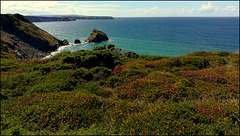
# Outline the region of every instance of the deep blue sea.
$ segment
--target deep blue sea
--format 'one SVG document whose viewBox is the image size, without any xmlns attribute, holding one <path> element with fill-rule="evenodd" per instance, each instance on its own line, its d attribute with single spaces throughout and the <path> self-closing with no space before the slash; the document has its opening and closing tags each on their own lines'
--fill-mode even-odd
<svg viewBox="0 0 240 136">
<path fill-rule="evenodd" d="M 91 43 L 84 43 L 77 45 L 63 47 L 57 52 L 66 51 L 74 51 L 84 49 L 91 50 L 96 46 L 100 46 L 111 43 L 117 45 L 115 46 L 121 48 L 125 51 L 133 51 L 139 54 L 171 56 L 179 56 L 194 52 L 205 51 L 221 51 L 238 52 L 239 48 L 239 19 L 236 17 L 212 17 L 214 18 L 206 17 L 160 17 L 156 18 L 116 18 L 113 20 L 82 20 L 62 22 L 46 22 L 34 23 L 34 24 L 61 40 L 66 39 L 71 43 L 73 43 L 75 39 L 80 39 L 82 43 L 91 33 L 93 29 L 97 29 L 107 34 L 110 40 L 109 41 L 95 44 Z"/>
</svg>

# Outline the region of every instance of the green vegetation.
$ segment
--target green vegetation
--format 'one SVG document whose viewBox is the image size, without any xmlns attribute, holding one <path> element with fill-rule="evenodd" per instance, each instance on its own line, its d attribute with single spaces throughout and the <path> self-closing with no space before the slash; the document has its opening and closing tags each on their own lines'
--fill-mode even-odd
<svg viewBox="0 0 240 136">
<path fill-rule="evenodd" d="M 17 135 L 71 135 L 90 134 L 94 135 L 101 134 L 134 134 L 155 135 L 159 134 L 170 135 L 239 135 L 239 54 L 224 52 L 199 52 L 193 53 L 183 56 L 176 57 L 141 55 L 131 52 L 124 53 L 118 48 L 111 44 L 98 47 L 91 51 L 87 50 L 81 50 L 74 52 L 63 52 L 56 55 L 49 59 L 31 59 L 27 60 L 1 59 L 1 134 L 4 135 L 12 134 Z"/>
</svg>

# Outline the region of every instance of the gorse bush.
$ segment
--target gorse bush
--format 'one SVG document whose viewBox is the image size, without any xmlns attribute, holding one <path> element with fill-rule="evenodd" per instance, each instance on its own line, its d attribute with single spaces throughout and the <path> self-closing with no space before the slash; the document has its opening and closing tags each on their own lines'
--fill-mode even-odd
<svg viewBox="0 0 240 136">
<path fill-rule="evenodd" d="M 81 50 L 74 52 L 62 52 L 48 59 L 21 60 L 1 59 L 1 134 L 6 135 L 58 135 L 62 134 L 67 135 L 96 134 L 111 135 L 109 134 L 126 135 L 132 134 L 135 135 L 239 135 L 239 54 L 224 52 L 197 52 L 182 56 L 176 57 L 142 55 L 132 52 L 125 52 L 111 44 L 99 46 L 91 50 Z"/>
<path fill-rule="evenodd" d="M 13 109 L 18 110 L 17 114 L 20 114 L 22 122 L 30 129 L 37 130 L 45 128 L 52 131 L 57 131 L 63 125 L 68 125 L 69 129 L 73 129 L 76 127 L 80 128 L 81 127 L 87 127 L 96 122 L 101 121 L 101 117 L 102 115 L 100 105 L 101 107 L 102 103 L 97 97 L 87 96 L 89 95 L 79 93 L 74 95 L 72 93 L 64 92 L 59 92 L 58 95 L 53 94 L 43 95 L 36 95 L 32 97 L 26 99 L 22 101 L 15 107 Z M 26 119 L 27 116 L 27 121 Z"/>
<path fill-rule="evenodd" d="M 221 52 L 217 52 L 217 55 L 220 56 L 225 56 L 225 57 L 229 56 L 229 52 L 219 51 Z"/>
<path fill-rule="evenodd" d="M 113 50 L 115 47 L 115 45 L 113 44 L 108 44 L 107 47 L 109 50 Z"/>
<path fill-rule="evenodd" d="M 139 59 L 138 57 L 139 60 L 152 61 L 159 60 L 165 58 L 169 58 L 165 56 L 161 56 L 149 55 L 139 55 Z"/>
<path fill-rule="evenodd" d="M 93 73 L 107 73 L 105 74 L 110 75 L 112 71 L 111 69 L 104 67 L 94 67 L 89 70 Z"/>
<path fill-rule="evenodd" d="M 139 55 L 134 52 L 128 52 L 124 55 L 127 57 L 131 58 L 135 58 L 135 59 L 139 58 Z"/>
</svg>

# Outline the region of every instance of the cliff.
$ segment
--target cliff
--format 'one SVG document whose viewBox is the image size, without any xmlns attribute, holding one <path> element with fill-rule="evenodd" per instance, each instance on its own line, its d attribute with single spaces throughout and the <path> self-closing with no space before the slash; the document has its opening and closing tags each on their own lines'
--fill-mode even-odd
<svg viewBox="0 0 240 136">
<path fill-rule="evenodd" d="M 56 50 L 59 46 L 63 44 L 63 42 L 41 29 L 36 26 L 30 21 L 23 16 L 19 14 L 1 14 L 1 58 L 11 58 L 24 59 L 37 58 L 41 58 L 49 54 L 49 52 Z"/>
</svg>

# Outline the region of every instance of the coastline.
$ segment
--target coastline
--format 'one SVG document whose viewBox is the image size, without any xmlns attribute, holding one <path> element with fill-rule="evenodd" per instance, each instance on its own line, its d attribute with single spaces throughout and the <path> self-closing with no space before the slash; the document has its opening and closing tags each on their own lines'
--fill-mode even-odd
<svg viewBox="0 0 240 136">
<path fill-rule="evenodd" d="M 113 20 L 114 18 L 110 16 L 76 16 L 67 15 L 63 16 L 50 16 L 52 17 L 48 16 L 25 16 L 26 18 L 32 22 L 62 22 L 69 21 L 84 20 Z"/>
<path fill-rule="evenodd" d="M 201 18 L 194 20 L 190 18 L 186 19 L 180 19 L 173 18 L 167 19 L 151 18 L 147 19 L 141 18 L 136 19 L 134 18 L 122 18 L 120 19 L 115 19 L 114 21 L 94 20 L 88 20 L 73 22 L 60 22 L 62 23 L 54 22 L 40 23 L 36 23 L 37 26 L 51 33 L 56 37 L 61 39 L 65 38 L 72 42 L 75 38 L 84 37 L 88 37 L 90 33 L 93 28 L 98 28 L 106 32 L 110 37 L 112 41 L 106 42 L 106 44 L 114 44 L 120 48 L 124 50 L 132 51 L 141 54 L 153 55 L 176 56 L 184 55 L 188 53 L 196 52 L 201 51 L 224 51 L 235 52 L 238 50 L 239 38 L 236 38 L 236 35 L 240 35 L 237 30 L 239 26 L 236 26 L 237 22 L 234 23 L 234 20 L 239 21 L 235 19 L 225 20 L 228 25 L 227 29 L 223 29 L 224 26 L 221 20 L 212 18 L 206 18 L 206 21 L 201 21 Z M 185 27 L 178 27 L 177 28 L 178 24 Z M 216 24 L 216 27 L 209 27 Z M 89 49 L 95 48 L 92 45 Z M 67 32 L 63 34 L 61 31 Z M 83 39 L 79 39 L 82 41 Z M 146 28 L 142 27 L 145 26 Z"/>
</svg>

